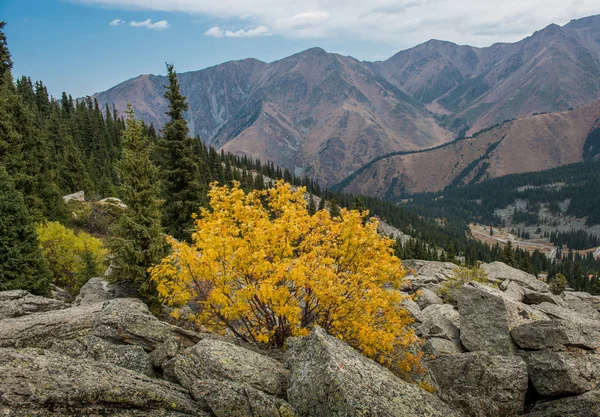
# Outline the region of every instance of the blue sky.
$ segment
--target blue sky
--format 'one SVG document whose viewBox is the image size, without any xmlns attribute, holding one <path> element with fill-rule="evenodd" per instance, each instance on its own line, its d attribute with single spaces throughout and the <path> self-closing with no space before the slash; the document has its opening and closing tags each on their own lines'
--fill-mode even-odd
<svg viewBox="0 0 600 417">
<path fill-rule="evenodd" d="M 6 34 L 13 57 L 15 77 L 24 74 L 44 81 L 52 95 L 58 96 L 63 91 L 80 96 L 105 90 L 125 80 L 144 73 L 163 74 L 165 61 L 173 62 L 179 72 L 201 69 L 230 60 L 252 57 L 269 62 L 314 46 L 366 60 L 386 59 L 396 52 L 433 38 L 478 46 L 486 46 L 498 41 L 516 41 L 551 23 L 563 24 L 574 18 L 600 13 L 600 3 L 596 0 L 506 0 L 502 2 L 482 0 L 375 0 L 180 0 L 0 0 L 0 19 L 7 21 Z"/>
</svg>

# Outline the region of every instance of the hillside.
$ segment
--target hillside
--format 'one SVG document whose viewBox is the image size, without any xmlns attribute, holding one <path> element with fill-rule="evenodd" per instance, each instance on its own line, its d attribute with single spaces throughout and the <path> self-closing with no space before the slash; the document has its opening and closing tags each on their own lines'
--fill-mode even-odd
<svg viewBox="0 0 600 417">
<path fill-rule="evenodd" d="M 397 54 L 383 62 L 361 62 L 351 57 L 328 53 L 319 48 L 314 48 L 271 63 L 250 59 L 229 62 L 202 70 L 179 74 L 182 92 L 188 97 L 190 108 L 186 115 L 191 133 L 211 145 L 241 155 L 272 161 L 298 174 L 306 174 L 328 184 L 338 182 L 373 159 L 391 152 L 418 150 L 441 145 L 466 132 L 472 133 L 504 121 L 543 112 L 560 112 L 600 99 L 600 16 L 575 20 L 564 26 L 551 25 L 514 44 L 495 44 L 484 49 L 433 40 Z M 94 96 L 102 106 L 113 103 L 121 114 L 129 101 L 145 121 L 159 127 L 165 123 L 164 76 L 142 75 Z M 498 167 L 493 175 L 515 171 L 510 167 Z M 563 130 L 570 140 L 577 141 L 578 132 Z M 521 135 L 534 142 L 527 129 Z M 558 157 L 553 163 L 564 164 L 563 158 Z"/>
<path fill-rule="evenodd" d="M 420 152 L 404 153 L 383 157 L 363 167 L 337 186 L 347 192 L 364 194 L 388 198 L 402 197 L 404 195 L 425 192 L 438 192 L 449 186 L 473 183 L 510 174 L 538 171 L 583 161 L 584 148 L 589 135 L 598 126 L 600 114 L 600 101 L 573 110 L 564 112 L 534 115 L 504 123 L 465 139 L 461 139 L 437 148 Z M 594 152 L 588 147 L 586 152 Z"/>
<path fill-rule="evenodd" d="M 392 151 L 422 149 L 445 143 L 453 138 L 453 134 L 440 126 L 423 105 L 398 89 L 390 85 L 364 64 L 350 57 L 327 53 L 320 48 L 314 48 L 267 65 L 252 59 L 227 63 L 204 70 L 179 74 L 182 93 L 188 97 L 190 108 L 187 115 L 192 135 L 198 135 L 207 143 L 226 151 L 274 162 L 299 174 L 306 173 L 325 182 L 336 182 L 375 157 Z M 114 103 L 121 112 L 130 101 L 140 117 L 159 126 L 164 125 L 166 104 L 163 96 L 166 78 L 155 76 L 139 76 L 96 96 L 100 104 Z"/>
</svg>

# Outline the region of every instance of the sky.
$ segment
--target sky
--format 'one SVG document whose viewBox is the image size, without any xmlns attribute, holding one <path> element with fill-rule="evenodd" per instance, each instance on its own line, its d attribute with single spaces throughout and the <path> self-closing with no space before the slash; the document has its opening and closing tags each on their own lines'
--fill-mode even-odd
<svg viewBox="0 0 600 417">
<path fill-rule="evenodd" d="M 251 57 L 270 62 L 315 46 L 337 53 L 369 61 L 387 59 L 395 53 L 431 39 L 438 39 L 482 47 L 498 42 L 515 42 L 552 23 L 563 25 L 572 19 L 600 13 L 600 0 L 281 0 L 0 0 L 0 19 L 8 22 L 5 30 L 14 63 L 13 76 L 28 75 L 34 80 L 42 80 L 52 95 L 60 97 L 62 90 L 77 97 L 94 94 L 141 74 L 165 74 L 165 62 L 172 62 L 178 72 L 198 70 L 227 61 Z"/>
</svg>

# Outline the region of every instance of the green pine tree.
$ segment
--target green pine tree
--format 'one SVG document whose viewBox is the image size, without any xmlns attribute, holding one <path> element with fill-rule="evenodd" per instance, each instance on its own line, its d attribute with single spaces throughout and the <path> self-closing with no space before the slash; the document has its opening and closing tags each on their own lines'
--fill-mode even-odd
<svg viewBox="0 0 600 417">
<path fill-rule="evenodd" d="M 50 159 L 48 146 L 44 133 L 42 124 L 35 105 L 32 109 L 23 100 L 13 82 L 9 64 L 3 63 L 0 77 L 0 165 L 5 167 L 14 182 L 16 189 L 22 193 L 29 214 L 36 219 L 64 220 L 67 216 L 67 211 L 55 179 L 55 174 L 50 168 Z M 7 57 L 10 62 L 10 54 L 6 46 L 6 39 L 1 29 L 4 25 L 0 23 L 0 59 Z M 38 83 L 38 89 L 43 90 L 43 86 Z"/>
<path fill-rule="evenodd" d="M 117 282 L 125 282 L 133 284 L 138 290 L 141 297 L 155 310 L 159 304 L 155 284 L 149 277 L 148 268 L 158 263 L 167 253 L 167 247 L 160 221 L 159 203 L 158 196 L 159 192 L 158 171 L 150 158 L 151 150 L 140 121 L 136 120 L 133 110 L 129 106 L 127 125 L 122 137 L 123 145 L 122 156 L 117 166 L 120 177 L 122 198 L 127 207 L 114 230 L 110 246 L 114 256 L 111 280 Z"/>
<path fill-rule="evenodd" d="M 354 198 L 351 208 L 353 210 L 363 211 L 367 210 L 365 203 L 362 197 L 358 196 Z"/>
<path fill-rule="evenodd" d="M 0 291 L 18 289 L 26 290 L 39 295 L 45 295 L 49 293 L 49 286 L 51 282 L 51 274 L 43 259 L 34 225 L 27 211 L 23 197 L 15 188 L 12 180 L 4 168 L 0 166 L 0 260 Z"/>
<path fill-rule="evenodd" d="M 171 118 L 164 126 L 161 156 L 161 166 L 163 190 L 165 203 L 163 209 L 163 222 L 166 232 L 180 240 L 190 240 L 193 221 L 192 215 L 199 212 L 199 207 L 207 204 L 206 198 L 207 187 L 200 177 L 200 166 L 197 155 L 198 146 L 195 139 L 188 136 L 189 129 L 182 113 L 188 109 L 185 98 L 180 92 L 177 76 L 172 64 L 167 64 L 169 83 L 166 87 L 165 98 L 170 102 L 169 111 L 165 113 Z"/>
<path fill-rule="evenodd" d="M 6 73 L 10 73 L 13 64 L 11 59 L 11 55 L 7 45 L 7 41 L 6 37 L 4 33 L 5 21 L 0 21 L 0 84 L 5 80 L 4 76 Z"/>
<path fill-rule="evenodd" d="M 309 197 L 308 212 L 311 216 L 315 214 L 317 210 L 316 209 L 316 205 L 313 194 L 311 193 Z"/>
<path fill-rule="evenodd" d="M 339 217 L 341 213 L 340 210 L 340 208 L 335 198 L 333 198 L 329 201 L 330 207 L 330 213 L 331 217 Z"/>
<path fill-rule="evenodd" d="M 510 240 L 509 240 L 505 246 L 503 251 L 502 258 L 502 262 L 510 266 L 515 266 L 514 251 L 513 253 L 512 244 Z"/>
<path fill-rule="evenodd" d="M 325 197 L 323 194 L 320 199 L 318 207 L 318 211 L 325 209 Z"/>
</svg>

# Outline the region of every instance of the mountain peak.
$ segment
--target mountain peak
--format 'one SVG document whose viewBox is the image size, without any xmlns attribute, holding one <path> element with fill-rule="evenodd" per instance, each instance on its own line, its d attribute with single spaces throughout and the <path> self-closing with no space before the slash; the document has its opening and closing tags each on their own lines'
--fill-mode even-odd
<svg viewBox="0 0 600 417">
<path fill-rule="evenodd" d="M 296 54 L 297 55 L 312 55 L 317 56 L 328 55 L 328 51 L 327 53 L 323 48 L 319 47 L 312 47 Z"/>
<path fill-rule="evenodd" d="M 563 27 L 571 29 L 577 29 L 596 28 L 600 28 L 600 15 L 595 15 L 572 20 Z"/>
</svg>

